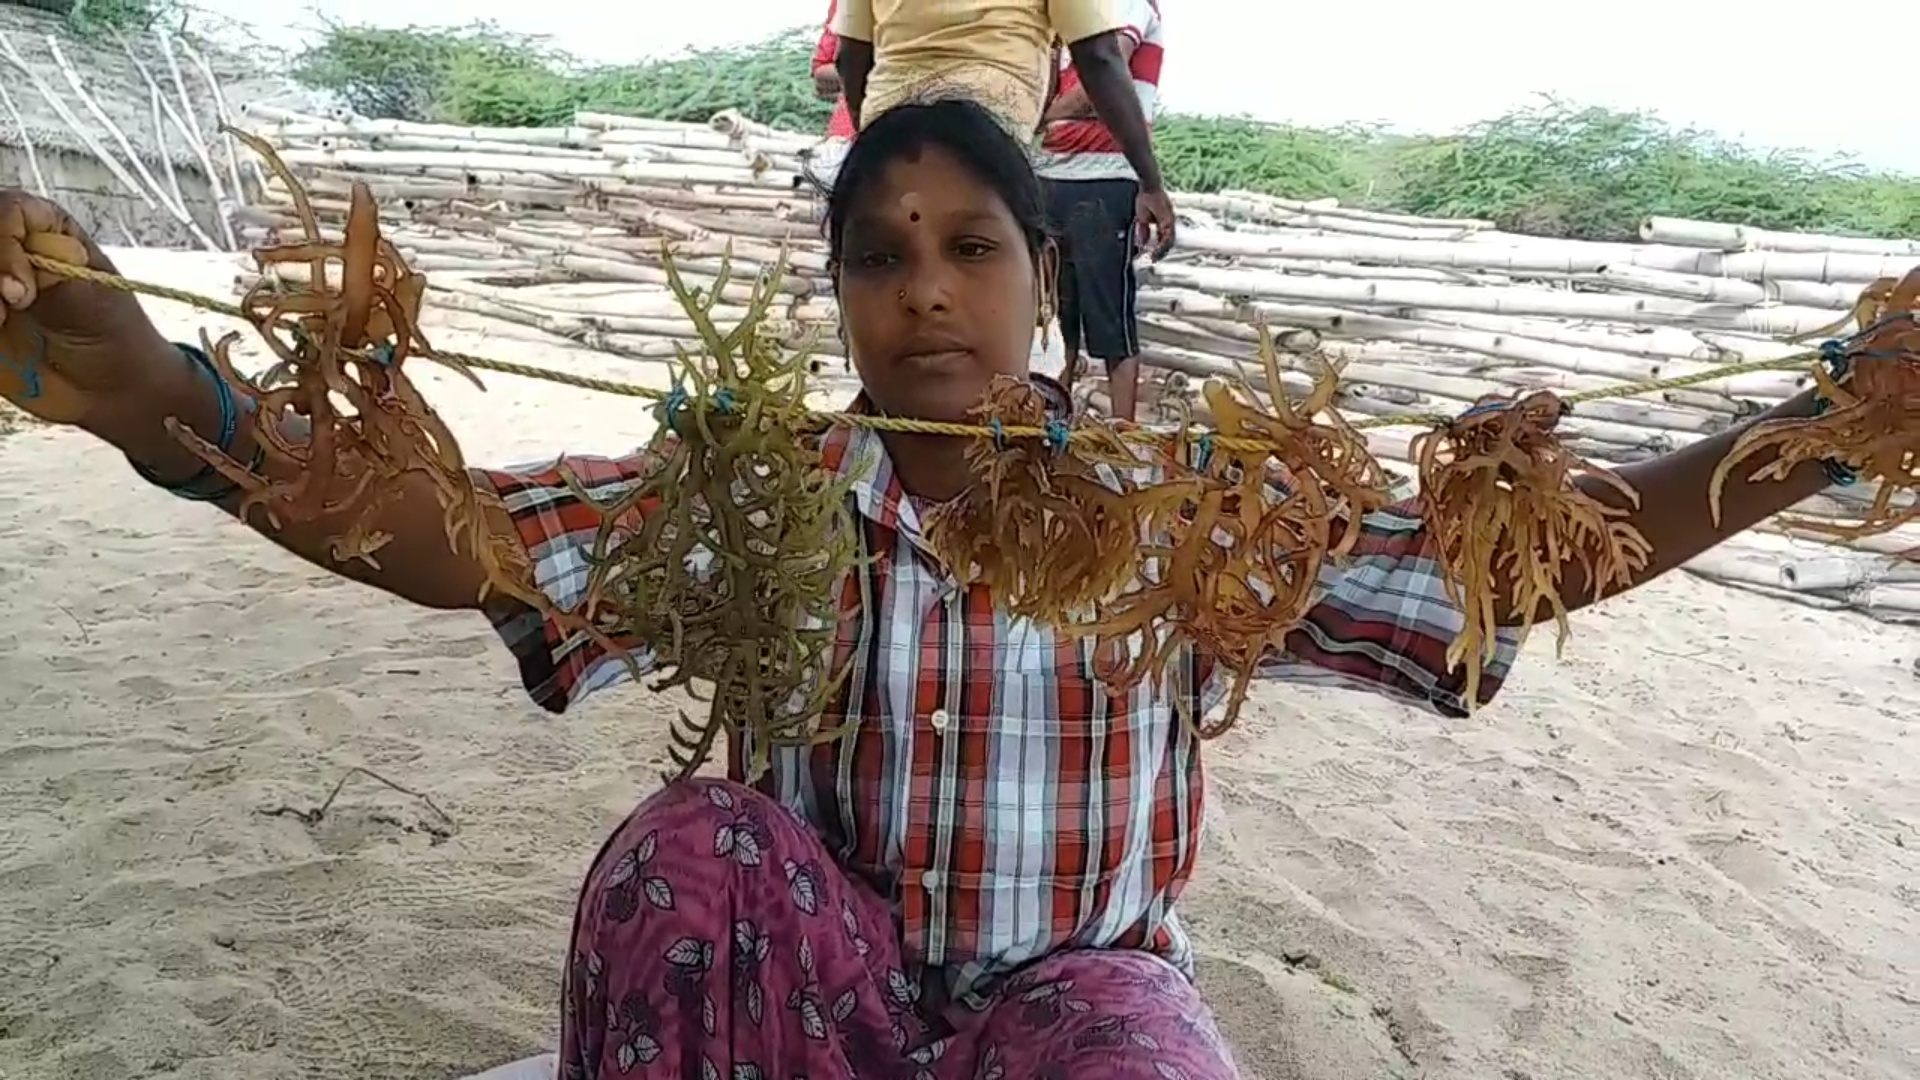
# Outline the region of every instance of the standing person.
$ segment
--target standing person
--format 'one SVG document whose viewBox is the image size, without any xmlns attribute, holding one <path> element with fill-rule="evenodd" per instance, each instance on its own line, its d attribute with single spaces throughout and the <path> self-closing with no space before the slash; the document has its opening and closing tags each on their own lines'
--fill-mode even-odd
<svg viewBox="0 0 1920 1080">
<path fill-rule="evenodd" d="M 835 104 L 829 119 L 825 141 L 805 155 L 805 171 L 821 192 L 830 189 L 856 130 L 836 66 L 841 39 L 831 31 L 838 0 L 830 0 L 826 23 L 823 27 L 811 60 L 811 76 L 816 94 L 822 100 L 833 100 Z"/>
<path fill-rule="evenodd" d="M 816 93 L 821 100 L 834 100 L 835 106 L 830 117 L 826 135 L 831 140 L 850 141 L 856 132 L 836 65 L 839 52 L 839 39 L 832 28 L 838 4 L 836 0 L 830 0 L 828 14 L 811 61 L 811 76 Z"/>
<path fill-rule="evenodd" d="M 1045 183 L 1050 223 L 1060 241 L 1059 314 L 1068 380 L 1078 373 L 1081 353 L 1103 362 L 1107 370 L 1114 416 L 1129 421 L 1137 419 L 1140 362 L 1135 303 L 1138 285 L 1134 262 L 1139 253 L 1135 209 L 1141 188 L 1139 177 L 1111 128 L 1098 117 L 1088 91 L 1070 57 L 1064 57 L 1057 93 L 1046 109 L 1036 170 Z M 1158 106 L 1158 90 L 1164 55 L 1163 27 L 1157 0 L 1122 0 L 1118 10 L 1127 19 L 1119 42 L 1144 119 L 1150 125 Z"/>
<path fill-rule="evenodd" d="M 1135 90 L 1126 46 L 1128 21 L 1110 0 L 841 0 L 830 27 L 841 40 L 836 65 L 856 130 L 896 104 L 942 96 L 966 96 L 988 107 L 1022 137 L 1037 131 L 1057 70 L 1055 40 L 1065 42 L 1086 95 L 1134 169 L 1140 187 L 1134 215 L 1148 235 L 1155 259 L 1172 247 L 1177 226 L 1153 151 L 1148 123 Z"/>
<path fill-rule="evenodd" d="M 977 483 L 964 439 L 835 425 L 818 438 L 822 464 L 843 480 L 862 561 L 842 583 L 838 657 L 850 672 L 822 719 L 852 729 L 832 743 L 774 748 L 771 770 L 753 787 L 714 776 L 670 784 L 639 803 L 604 843 L 581 888 L 560 997 L 560 1077 L 960 1080 L 1235 1080 L 1236 1067 L 1192 981 L 1192 949 L 1176 908 L 1198 860 L 1207 789 L 1195 726 L 1229 689 L 1216 658 L 1194 650 L 1169 686 L 1109 692 L 1082 641 L 1004 611 L 984 585 L 955 579 L 923 546 L 923 515 Z M 1023 148 L 976 104 L 951 100 L 890 110 L 855 139 L 830 200 L 827 229 L 833 279 L 862 389 L 851 411 L 962 423 L 996 377 L 1021 377 L 1053 262 L 1040 188 Z M 151 484 L 234 513 L 242 504 L 173 434 L 194 431 L 239 462 L 253 457 L 251 426 L 233 424 L 234 389 L 199 351 L 167 342 L 131 295 L 36 272 L 29 252 L 112 272 L 112 264 L 60 208 L 19 190 L 0 191 L 0 362 L 0 394 L 47 421 L 75 425 L 116 446 Z M 1434 567 L 1434 540 L 1414 501 L 1354 520 L 1350 558 L 1322 565 L 1319 599 L 1259 670 L 1267 679 L 1368 689 L 1454 717 L 1465 716 L 1465 677 L 1446 657 L 1463 617 Z M 565 624 L 498 592 L 479 600 L 489 574 L 469 548 L 450 549 L 437 482 L 408 472 L 387 491 L 375 525 L 389 537 L 377 565 L 332 557 L 337 520 L 275 527 L 257 510 L 248 522 L 291 553 L 416 605 L 487 615 L 514 656 L 532 699 L 558 713 L 639 670 Z M 1820 463 L 1802 463 L 1780 479 L 1752 479 L 1778 458 L 1767 451 L 1725 484 L 1722 518 L 1710 513 L 1709 484 L 1744 424 L 1620 471 L 1638 502 L 1593 477 L 1580 482 L 1651 544 L 1650 562 L 1618 591 L 1647 581 L 1828 486 Z M 652 458 L 570 455 L 537 466 L 473 471 L 469 482 L 500 501 L 488 525 L 526 550 L 533 586 L 561 609 L 583 602 L 589 562 L 604 557 L 598 508 L 654 471 Z M 1484 703 L 1510 672 L 1523 626 L 1552 617 L 1506 592 L 1497 602 L 1504 626 L 1478 690 Z M 1811 391 L 1755 420 L 1814 416 Z M 1562 594 L 1581 608 L 1593 593 L 1576 563 Z M 1056 385 L 1038 383 L 1063 422 L 1070 404 Z M 352 478 L 315 477 L 328 498 Z M 299 418 L 286 414 L 283 437 L 303 441 Z M 212 561 L 201 568 L 202 587 L 220 587 Z M 267 468 L 290 480 L 295 467 L 276 457 Z"/>
</svg>

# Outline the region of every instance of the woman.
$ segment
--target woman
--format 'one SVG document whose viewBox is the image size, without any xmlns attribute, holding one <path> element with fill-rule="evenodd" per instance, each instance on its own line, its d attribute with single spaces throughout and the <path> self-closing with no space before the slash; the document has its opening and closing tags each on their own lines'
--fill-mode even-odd
<svg viewBox="0 0 1920 1080">
<path fill-rule="evenodd" d="M 780 752 L 759 790 L 705 778 L 670 786 L 640 804 L 601 849 L 579 898 L 563 998 L 561 1075 L 1025 1080 L 1050 1077 L 1227 1079 L 1238 1073 L 1190 979 L 1189 942 L 1173 909 L 1194 867 L 1204 804 L 1198 746 L 1177 718 L 1180 705 L 1203 710 L 1221 697 L 1209 658 L 1196 656 L 1178 695 L 1105 695 L 1091 679 L 1082 646 L 994 610 L 985 595 L 947 579 L 919 546 L 921 513 L 969 485 L 961 441 L 840 428 L 823 441 L 828 467 L 858 471 L 852 497 L 869 566 L 849 581 L 842 640 L 853 674 L 833 712 L 859 726 L 838 744 Z M 1055 268 L 1038 185 L 1021 148 L 978 106 L 947 102 L 898 108 L 876 119 L 854 144 L 830 202 L 829 237 L 844 324 L 864 390 L 854 407 L 936 420 L 960 420 L 996 374 L 1024 375 L 1031 332 Z M 0 196 L 0 339 L 36 374 L 35 397 L 16 373 L 0 390 L 48 419 L 77 424 L 122 448 L 154 482 L 173 487 L 197 470 L 161 430 L 168 414 L 215 438 L 223 429 L 206 370 L 162 341 L 129 298 L 82 283 L 36 280 L 23 255 L 85 243 L 72 221 L 50 204 L 13 191 Z M 1443 599 L 1419 519 L 1405 506 L 1366 519 L 1350 564 L 1327 572 L 1324 597 L 1265 670 L 1276 678 L 1366 687 L 1460 716 L 1462 679 L 1443 660 L 1461 616 Z M 1723 435 L 1627 473 L 1645 498 L 1632 520 L 1657 548 L 1645 580 L 1822 487 L 1817 465 L 1776 483 L 1729 485 L 1722 533 L 1708 519 L 1706 483 L 1733 436 Z M 502 498 L 546 592 L 563 605 L 577 599 L 594 520 L 552 468 L 477 473 Z M 406 600 L 442 608 L 472 607 L 483 576 L 477 564 L 447 552 L 433 490 L 422 483 L 401 493 L 381 525 L 395 537 L 378 568 L 347 571 Z M 486 610 L 515 654 L 534 699 L 557 712 L 626 675 L 623 665 L 523 608 L 495 604 Z M 636 462 L 575 457 L 565 465 L 590 488 L 616 488 L 635 474 Z M 270 538 L 324 567 L 328 529 L 294 526 Z M 1503 635 L 1481 691 L 1491 697 L 1514 657 L 1517 630 Z M 229 450 L 240 461 L 252 452 L 242 435 Z M 1781 411 L 1811 412 L 1804 397 Z"/>
</svg>

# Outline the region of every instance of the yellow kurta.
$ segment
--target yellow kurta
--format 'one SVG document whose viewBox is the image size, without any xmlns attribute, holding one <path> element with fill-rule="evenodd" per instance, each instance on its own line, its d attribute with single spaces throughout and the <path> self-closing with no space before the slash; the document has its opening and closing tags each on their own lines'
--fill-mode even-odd
<svg viewBox="0 0 1920 1080">
<path fill-rule="evenodd" d="M 1113 0 L 840 0 L 831 27 L 839 36 L 872 43 L 875 58 L 861 110 L 862 125 L 898 103 L 967 96 L 992 110 L 1022 138 L 1030 138 L 1039 125 L 1050 80 L 1053 41 L 1076 42 L 1124 27 L 1127 23 Z"/>
</svg>

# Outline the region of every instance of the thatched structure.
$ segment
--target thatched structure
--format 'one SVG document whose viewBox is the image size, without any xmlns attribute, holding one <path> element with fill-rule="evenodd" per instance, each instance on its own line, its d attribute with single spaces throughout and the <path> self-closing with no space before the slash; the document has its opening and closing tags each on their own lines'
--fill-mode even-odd
<svg viewBox="0 0 1920 1080">
<path fill-rule="evenodd" d="M 146 32 L 75 35 L 47 0 L 0 0 L 0 183 L 42 193 L 66 206 L 102 243 L 151 246 L 232 247 L 221 203 L 238 173 L 218 132 L 225 88 L 245 93 L 262 82 L 258 69 L 236 57 Z"/>
</svg>

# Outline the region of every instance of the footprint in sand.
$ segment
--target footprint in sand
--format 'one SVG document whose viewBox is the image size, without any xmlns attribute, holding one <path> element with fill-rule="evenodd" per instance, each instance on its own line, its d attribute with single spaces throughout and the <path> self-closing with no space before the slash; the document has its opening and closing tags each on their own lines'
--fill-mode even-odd
<svg viewBox="0 0 1920 1080">
<path fill-rule="evenodd" d="M 1210 956 L 1201 961 L 1200 984 L 1247 1080 L 1387 1080 L 1420 1075 L 1401 1047 L 1391 1012 L 1368 1001 L 1322 971 L 1290 970 L 1275 960 L 1272 974 L 1243 961 Z"/>
<path fill-rule="evenodd" d="M 131 696 L 137 704 L 150 705 L 169 700 L 178 695 L 178 688 L 165 680 L 154 676 L 144 675 L 131 675 L 118 680 L 117 685 Z"/>
</svg>

